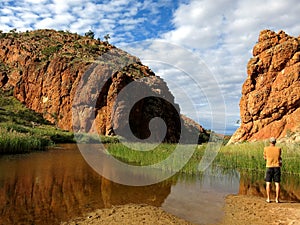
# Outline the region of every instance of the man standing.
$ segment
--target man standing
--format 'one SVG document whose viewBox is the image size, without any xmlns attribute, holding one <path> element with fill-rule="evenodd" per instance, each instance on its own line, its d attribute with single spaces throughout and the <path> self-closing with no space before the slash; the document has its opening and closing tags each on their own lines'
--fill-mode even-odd
<svg viewBox="0 0 300 225">
<path fill-rule="evenodd" d="M 276 140 L 274 137 L 270 138 L 270 145 L 264 148 L 264 158 L 266 161 L 266 169 L 267 167 L 266 174 L 266 184 L 267 200 L 266 200 L 269 204 L 270 200 L 270 187 L 273 180 L 274 180 L 276 189 L 276 200 L 275 198 L 276 203 L 279 203 L 280 186 L 281 172 L 281 148 L 275 146 L 276 142 Z"/>
</svg>

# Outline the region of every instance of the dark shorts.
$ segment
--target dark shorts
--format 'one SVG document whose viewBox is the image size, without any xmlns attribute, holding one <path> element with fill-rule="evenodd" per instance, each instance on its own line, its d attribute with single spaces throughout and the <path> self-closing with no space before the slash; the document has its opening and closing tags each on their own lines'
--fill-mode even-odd
<svg viewBox="0 0 300 225">
<path fill-rule="evenodd" d="M 267 168 L 266 172 L 266 176 L 265 180 L 266 182 L 270 182 L 274 181 L 275 182 L 280 183 L 281 175 L 281 171 L 280 167 L 269 167 L 271 168 Z"/>
</svg>

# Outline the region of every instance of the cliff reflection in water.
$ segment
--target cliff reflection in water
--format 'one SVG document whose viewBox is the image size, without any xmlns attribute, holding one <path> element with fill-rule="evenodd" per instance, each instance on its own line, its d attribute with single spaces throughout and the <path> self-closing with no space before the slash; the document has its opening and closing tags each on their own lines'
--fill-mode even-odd
<svg viewBox="0 0 300 225">
<path fill-rule="evenodd" d="M 77 149 L 75 145 L 64 145 L 64 149 L 54 150 L 29 154 L 9 156 L 0 156 L 0 224 L 58 224 L 63 221 L 79 216 L 86 212 L 99 208 L 109 207 L 112 205 L 117 205 L 131 203 L 144 203 L 155 206 L 161 206 L 165 199 L 169 195 L 172 183 L 165 182 L 144 187 L 136 187 L 126 186 L 114 183 L 100 176 L 88 166 Z"/>
</svg>

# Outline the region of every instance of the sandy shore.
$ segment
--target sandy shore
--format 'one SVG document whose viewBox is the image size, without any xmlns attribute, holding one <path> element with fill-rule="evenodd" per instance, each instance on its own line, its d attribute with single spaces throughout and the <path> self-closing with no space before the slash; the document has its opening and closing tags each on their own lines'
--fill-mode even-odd
<svg viewBox="0 0 300 225">
<path fill-rule="evenodd" d="M 244 224 L 249 225 L 285 225 L 300 225 L 300 203 L 284 201 L 280 203 L 275 203 L 275 201 L 270 203 L 266 203 L 265 198 L 261 198 L 252 196 L 236 195 L 231 195 L 226 197 L 226 204 L 224 208 L 225 215 L 221 224 L 224 225 L 240 225 Z"/>
<path fill-rule="evenodd" d="M 266 203 L 264 198 L 250 196 L 236 195 L 230 195 L 226 197 L 224 210 L 225 214 L 222 220 L 217 225 L 267 225 L 275 224 L 286 225 L 300 225 L 300 203 L 284 201 L 278 204 L 274 202 Z M 104 225 L 108 224 L 112 225 L 127 224 L 135 225 L 144 224 L 153 224 L 157 225 L 162 224 L 181 224 L 183 225 L 194 224 L 167 213 L 160 208 L 147 205 L 126 204 L 128 205 L 116 206 L 109 209 L 100 209 L 90 213 L 83 217 L 74 219 L 68 222 L 63 223 L 64 225 L 68 224 L 75 225 L 75 224 L 82 225 L 97 225 L 99 224 Z"/>
</svg>

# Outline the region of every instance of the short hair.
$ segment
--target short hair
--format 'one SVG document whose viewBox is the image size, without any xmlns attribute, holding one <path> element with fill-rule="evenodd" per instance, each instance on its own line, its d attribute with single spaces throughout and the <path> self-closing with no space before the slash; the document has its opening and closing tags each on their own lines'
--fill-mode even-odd
<svg viewBox="0 0 300 225">
<path fill-rule="evenodd" d="M 272 137 L 270 139 L 270 143 L 275 144 L 276 142 L 276 138 Z"/>
</svg>

